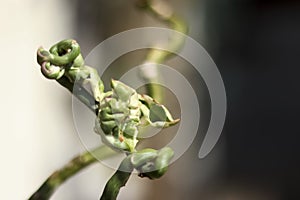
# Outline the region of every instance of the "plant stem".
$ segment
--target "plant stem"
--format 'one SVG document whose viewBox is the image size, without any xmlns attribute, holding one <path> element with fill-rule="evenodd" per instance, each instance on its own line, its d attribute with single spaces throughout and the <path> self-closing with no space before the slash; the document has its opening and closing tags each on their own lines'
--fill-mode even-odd
<svg viewBox="0 0 300 200">
<path fill-rule="evenodd" d="M 59 79 L 58 78 L 57 82 L 67 89 L 84 104 L 94 113 L 97 115 L 98 111 L 98 108 L 97 103 L 92 95 L 84 88 L 78 84 L 74 83 L 76 84 L 70 82 L 67 77 L 63 77 Z"/>
<path fill-rule="evenodd" d="M 82 154 L 74 158 L 62 168 L 57 171 L 56 171 L 51 175 L 48 178 L 40 187 L 29 199 L 30 200 L 46 200 L 50 198 L 51 196 L 59 186 L 71 177 L 83 169 L 91 164 L 96 162 L 98 158 L 99 159 L 103 159 L 112 156 L 115 152 L 110 149 L 109 147 L 105 146 L 101 146 L 96 148 L 92 151 L 90 152 L 85 152 Z"/>
<path fill-rule="evenodd" d="M 144 63 L 153 63 L 160 64 L 172 56 L 176 54 L 172 53 L 177 51 L 183 46 L 185 39 L 184 33 L 185 35 L 188 31 L 187 23 L 182 19 L 174 14 L 172 9 L 168 5 L 161 1 L 145 0 L 141 0 L 137 3 L 141 4 L 139 6 L 143 8 L 156 18 L 164 23 L 174 30 L 178 32 L 183 33 L 183 35 L 176 34 L 172 37 L 168 47 L 169 51 L 160 50 L 155 48 L 151 49 L 147 55 Z M 163 97 L 163 93 L 160 86 L 156 84 L 147 84 L 146 87 L 149 95 L 158 102 L 162 103 Z M 149 83 L 153 82 L 157 82 L 160 78 L 158 73 L 157 68 L 152 66 L 153 72 L 150 74 L 156 74 L 155 77 L 147 75 L 147 69 L 142 68 L 141 71 L 142 77 Z"/>
<path fill-rule="evenodd" d="M 100 196 L 100 200 L 114 200 L 116 199 L 121 188 L 122 187 L 126 184 L 133 170 L 133 167 L 130 161 L 130 156 L 127 156 L 121 163 L 118 169 L 111 178 L 110 178 L 105 187 L 101 197 Z"/>
</svg>

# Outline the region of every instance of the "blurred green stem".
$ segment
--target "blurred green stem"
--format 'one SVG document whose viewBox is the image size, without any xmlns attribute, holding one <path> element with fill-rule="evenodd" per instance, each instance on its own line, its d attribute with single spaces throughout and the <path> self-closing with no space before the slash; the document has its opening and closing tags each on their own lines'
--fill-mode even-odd
<svg viewBox="0 0 300 200">
<path fill-rule="evenodd" d="M 101 146 L 96 148 L 90 152 L 85 152 L 82 154 L 74 158 L 62 168 L 52 174 L 29 199 L 30 200 L 46 200 L 50 198 L 51 196 L 59 186 L 71 177 L 86 167 L 95 162 L 99 160 L 96 159 L 104 159 L 110 157 L 116 153 L 109 148 L 110 147 L 105 146 Z"/>
<path fill-rule="evenodd" d="M 183 46 L 185 39 L 185 35 L 188 31 L 187 23 L 181 18 L 174 14 L 173 10 L 165 2 L 156 0 L 138 0 L 138 6 L 144 9 L 149 13 L 175 31 L 182 33 L 183 34 L 176 34 L 172 37 L 168 46 L 169 51 L 160 50 L 155 48 L 151 49 L 147 55 L 144 63 L 150 63 L 161 64 L 167 60 L 167 59 L 172 56 L 176 54 L 172 53 L 177 51 Z M 163 99 L 163 92 L 160 86 L 156 84 L 147 84 L 146 88 L 147 88 L 148 93 L 152 98 L 161 103 Z M 158 82 L 159 78 L 159 73 L 156 67 L 152 65 L 152 70 L 151 74 L 155 74 L 155 76 L 149 76 L 146 68 L 141 68 L 141 75 L 148 83 L 154 82 Z"/>
</svg>

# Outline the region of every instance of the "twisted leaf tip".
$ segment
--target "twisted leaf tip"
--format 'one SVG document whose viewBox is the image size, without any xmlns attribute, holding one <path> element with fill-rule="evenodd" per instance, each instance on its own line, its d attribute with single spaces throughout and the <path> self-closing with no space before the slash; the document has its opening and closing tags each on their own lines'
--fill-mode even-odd
<svg viewBox="0 0 300 200">
<path fill-rule="evenodd" d="M 59 81 L 63 78 L 67 80 L 59 82 L 65 87 L 69 89 L 69 85 L 74 86 L 75 82 L 79 85 L 84 88 L 88 87 L 91 91 L 95 101 L 99 102 L 101 100 L 102 96 L 101 96 L 104 90 L 104 86 L 98 74 L 96 69 L 90 67 L 84 64 L 84 60 L 81 54 L 79 44 L 75 40 L 71 39 L 66 39 L 68 40 L 63 40 L 52 46 L 49 51 L 44 49 L 43 47 L 40 47 L 37 52 L 37 60 L 41 67 L 41 71 L 45 77 L 51 79 L 55 79 Z M 82 101 L 86 101 L 83 98 L 79 97 Z"/>
</svg>

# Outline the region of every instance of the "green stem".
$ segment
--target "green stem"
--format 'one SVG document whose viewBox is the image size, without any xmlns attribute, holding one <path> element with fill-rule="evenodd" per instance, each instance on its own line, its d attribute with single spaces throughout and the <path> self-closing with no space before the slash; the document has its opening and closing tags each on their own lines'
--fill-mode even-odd
<svg viewBox="0 0 300 200">
<path fill-rule="evenodd" d="M 163 2 L 159 1 L 146 0 L 142 0 L 138 3 L 142 3 L 139 6 L 143 8 L 156 18 L 167 25 L 174 30 L 185 34 L 188 32 L 188 28 L 186 22 L 182 19 L 174 14 L 172 9 L 167 5 L 163 4 Z M 150 50 L 145 59 L 145 63 L 155 63 L 160 64 L 165 62 L 169 57 L 174 56 L 174 52 L 178 51 L 183 45 L 185 40 L 185 36 L 176 34 L 171 39 L 168 48 L 170 51 L 159 50 L 154 48 Z M 163 97 L 163 92 L 160 86 L 155 84 L 147 84 L 146 87 L 149 95 L 158 102 L 162 103 Z M 156 82 L 160 79 L 158 75 L 155 77 L 148 77 L 147 74 L 142 72 L 143 78 L 148 82 Z M 153 74 L 159 74 L 156 68 L 152 68 L 157 72 Z M 168 12 L 170 14 L 164 14 Z"/>
<path fill-rule="evenodd" d="M 113 155 L 115 153 L 109 147 L 105 146 L 101 146 L 94 149 L 94 150 L 90 152 L 86 152 L 74 158 L 62 168 L 60 170 L 56 171 L 51 175 L 48 178 L 40 187 L 29 199 L 30 200 L 48 200 L 58 187 L 71 177 L 83 169 L 91 164 L 96 162 L 98 158 L 99 159 L 104 159 L 109 157 Z"/>
<path fill-rule="evenodd" d="M 84 104 L 94 113 L 97 114 L 98 112 L 98 107 L 97 103 L 92 95 L 84 88 L 78 84 L 74 83 L 76 84 L 70 82 L 67 77 L 63 77 L 59 79 L 58 78 L 57 82 L 67 89 Z"/>
<path fill-rule="evenodd" d="M 121 187 L 125 186 L 125 185 L 130 177 L 131 174 L 134 168 L 133 167 L 130 160 L 131 156 L 127 156 L 121 163 L 118 169 L 111 178 L 110 178 L 105 187 L 101 197 L 100 196 L 100 200 L 114 200 L 116 199 L 121 188 Z"/>
</svg>

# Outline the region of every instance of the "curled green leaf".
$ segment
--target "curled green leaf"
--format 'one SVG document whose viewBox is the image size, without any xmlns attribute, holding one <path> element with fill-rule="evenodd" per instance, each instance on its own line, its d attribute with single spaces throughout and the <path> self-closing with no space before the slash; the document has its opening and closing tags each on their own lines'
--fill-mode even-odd
<svg viewBox="0 0 300 200">
<path fill-rule="evenodd" d="M 151 126 L 159 128 L 165 128 L 176 124 L 181 120 L 177 119 L 174 120 L 172 116 L 168 110 L 165 106 L 160 104 L 150 97 L 151 96 L 145 95 L 139 95 L 139 100 L 144 104 L 141 108 L 144 118 Z"/>
<path fill-rule="evenodd" d="M 157 150 L 152 149 L 148 148 L 137 152 L 133 153 L 131 157 L 131 162 L 134 167 L 137 168 L 141 167 L 146 163 L 154 159 L 158 156 L 158 154 Z"/>
<path fill-rule="evenodd" d="M 98 74 L 96 69 L 89 67 L 84 64 L 84 60 L 81 54 L 79 44 L 75 40 L 71 39 L 66 39 L 68 40 L 63 40 L 52 46 L 49 51 L 45 50 L 44 48 L 40 47 L 37 52 L 37 60 L 41 67 L 41 70 L 44 76 L 50 79 L 54 79 L 59 80 L 64 77 L 72 84 L 76 83 L 83 87 L 89 87 L 95 99 L 98 103 L 101 99 L 104 91 L 104 86 Z"/>
<path fill-rule="evenodd" d="M 151 179 L 155 179 L 159 178 L 165 174 L 168 168 L 168 166 L 170 162 L 174 155 L 174 151 L 169 147 L 165 147 L 159 150 L 149 149 L 144 149 L 135 153 L 134 152 L 131 156 L 131 162 L 134 167 L 140 172 L 139 176 L 142 177 L 147 177 Z"/>
<path fill-rule="evenodd" d="M 170 148 L 169 147 L 165 147 L 158 151 L 158 154 L 155 160 L 154 161 L 145 163 L 145 165 L 140 168 L 140 177 L 147 177 L 150 179 L 155 179 L 159 178 L 165 174 L 168 168 L 168 166 L 170 162 L 174 155 L 174 151 Z"/>
</svg>

